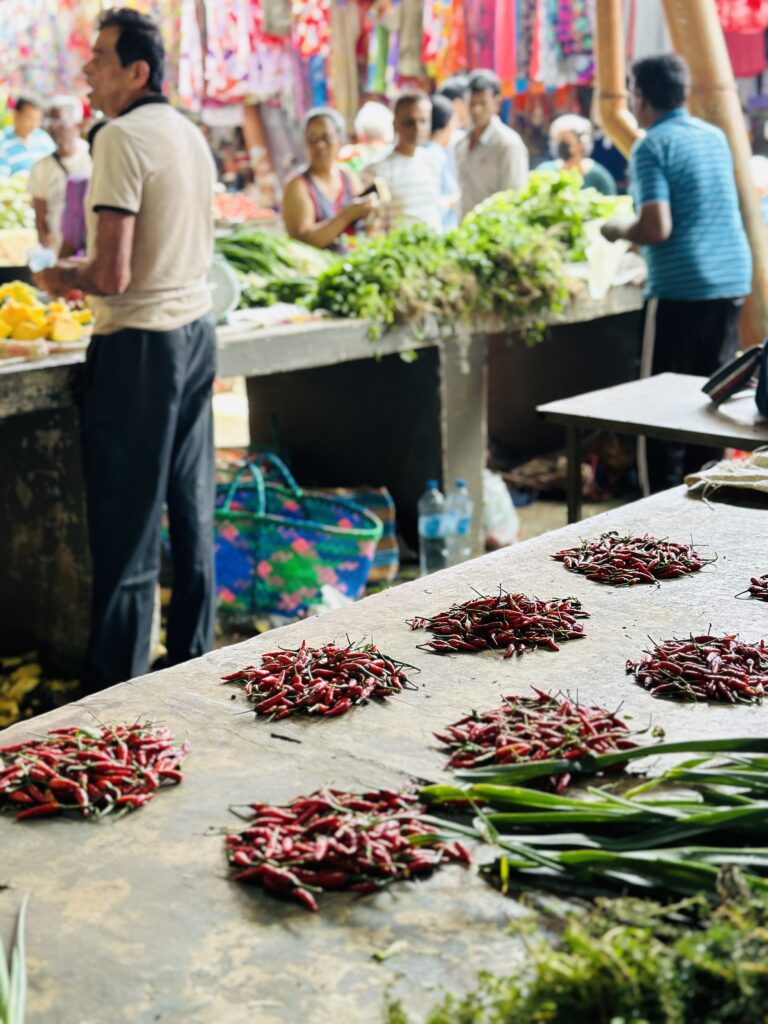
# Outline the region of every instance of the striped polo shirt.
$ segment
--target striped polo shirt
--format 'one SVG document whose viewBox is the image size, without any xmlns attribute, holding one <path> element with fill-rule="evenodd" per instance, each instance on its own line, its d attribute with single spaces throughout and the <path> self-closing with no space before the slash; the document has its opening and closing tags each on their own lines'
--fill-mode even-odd
<svg viewBox="0 0 768 1024">
<path fill-rule="evenodd" d="M 649 297 L 687 301 L 742 297 L 750 292 L 752 269 L 751 255 L 741 218 L 730 150 L 725 136 L 719 128 L 690 115 L 680 107 L 663 115 L 633 148 L 630 160 L 630 190 L 637 209 L 650 202 L 668 202 L 671 208 L 672 234 L 666 241 L 642 249 L 650 270 L 646 292 Z"/>
<path fill-rule="evenodd" d="M 0 135 L 0 164 L 5 170 L 5 174 L 13 174 L 22 171 L 29 171 L 34 163 L 55 151 L 55 145 L 49 134 L 41 129 L 35 129 L 23 140 L 17 135 L 12 127 L 8 127 Z"/>
</svg>

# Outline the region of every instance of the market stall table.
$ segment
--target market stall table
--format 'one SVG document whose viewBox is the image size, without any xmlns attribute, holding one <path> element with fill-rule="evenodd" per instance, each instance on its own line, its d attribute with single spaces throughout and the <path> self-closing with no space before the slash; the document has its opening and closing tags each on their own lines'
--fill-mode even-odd
<svg viewBox="0 0 768 1024">
<path fill-rule="evenodd" d="M 767 511 L 719 504 L 708 507 L 679 488 L 557 531 L 166 671 L 126 683 L 1 733 L 0 744 L 9 744 L 57 727 L 149 717 L 170 727 L 179 740 L 188 734 L 191 748 L 182 785 L 164 790 L 143 810 L 118 820 L 1 821 L 0 926 L 6 944 L 21 894 L 28 893 L 29 1024 L 125 1024 L 152 1020 L 276 1024 L 377 1021 L 388 983 L 417 1015 L 438 1000 L 437 984 L 466 989 L 480 967 L 508 973 L 525 957 L 523 940 L 508 928 L 524 911 L 465 869 L 451 865 L 422 883 L 401 883 L 376 896 L 326 895 L 317 915 L 228 881 L 222 831 L 239 826 L 228 807 L 258 801 L 281 802 L 323 786 L 357 789 L 403 785 L 408 779 L 446 781 L 445 759 L 431 733 L 472 709 L 496 706 L 501 694 L 525 694 L 529 685 L 578 695 L 580 701 L 616 708 L 638 729 L 661 725 L 670 741 L 695 737 L 765 735 L 766 706 L 679 705 L 653 698 L 625 674 L 625 658 L 637 656 L 654 639 L 710 630 L 756 639 L 765 634 L 765 604 L 734 599 L 754 574 L 768 566 Z M 255 721 L 239 692 L 219 679 L 277 647 L 348 637 L 374 636 L 381 650 L 421 668 L 418 691 L 329 720 Z M 589 612 L 585 639 L 507 661 L 496 654 L 439 656 L 417 648 L 425 636 L 409 631 L 406 620 L 501 585 L 545 597 L 574 594 Z M 654 587 L 614 589 L 568 573 L 550 554 L 609 529 L 688 539 L 719 560 L 700 573 Z M 396 942 L 401 952 L 380 964 L 371 956 Z"/>
<path fill-rule="evenodd" d="M 749 451 L 768 443 L 768 426 L 757 411 L 752 392 L 716 407 L 701 390 L 707 378 L 673 373 L 665 373 L 537 406 L 537 412 L 547 420 L 566 426 L 568 523 L 578 521 L 581 513 L 581 430 L 602 428 L 620 433 L 701 445 L 730 446 Z"/>
</svg>

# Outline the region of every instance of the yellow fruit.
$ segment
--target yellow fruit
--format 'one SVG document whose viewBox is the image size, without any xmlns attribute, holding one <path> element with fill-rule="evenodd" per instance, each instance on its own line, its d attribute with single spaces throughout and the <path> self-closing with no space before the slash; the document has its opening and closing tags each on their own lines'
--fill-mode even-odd
<svg viewBox="0 0 768 1024">
<path fill-rule="evenodd" d="M 24 341 L 35 340 L 39 338 L 45 338 L 47 334 L 47 324 L 40 325 L 30 321 L 26 321 L 20 323 L 15 326 L 11 334 L 11 340 Z"/>
<path fill-rule="evenodd" d="M 87 325 L 91 323 L 93 319 L 93 315 L 90 309 L 84 309 L 72 311 L 72 316 L 79 324 Z"/>
<path fill-rule="evenodd" d="M 4 339 L 8 338 L 11 333 L 12 329 L 11 325 L 4 320 L 0 318 L 0 339 Z"/>
<path fill-rule="evenodd" d="M 82 325 L 68 315 L 62 315 L 55 318 L 51 326 L 49 337 L 51 341 L 63 343 L 79 341 L 82 337 L 83 333 Z"/>
<path fill-rule="evenodd" d="M 60 314 L 66 312 L 68 307 L 66 303 L 62 301 L 53 301 L 48 304 L 48 310 L 49 314 Z"/>
<path fill-rule="evenodd" d="M 0 316 L 7 322 L 14 326 L 27 321 L 42 324 L 45 322 L 45 311 L 43 306 L 37 302 L 27 303 L 28 302 L 21 303 L 13 299 L 8 299 L 0 310 Z"/>
</svg>

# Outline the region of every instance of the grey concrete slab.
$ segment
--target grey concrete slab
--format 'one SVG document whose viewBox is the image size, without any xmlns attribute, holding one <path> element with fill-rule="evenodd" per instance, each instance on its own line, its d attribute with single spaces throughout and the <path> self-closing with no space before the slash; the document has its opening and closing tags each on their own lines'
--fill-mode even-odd
<svg viewBox="0 0 768 1024">
<path fill-rule="evenodd" d="M 523 953 L 519 939 L 507 930 L 520 908 L 485 886 L 473 872 L 452 866 L 421 884 L 404 884 L 374 898 L 329 897 L 317 916 L 227 882 L 221 828 L 237 826 L 227 806 L 255 801 L 282 801 L 324 785 L 367 787 L 448 778 L 431 733 L 471 708 L 494 706 L 502 693 L 525 693 L 529 684 L 578 694 L 581 700 L 618 707 L 638 726 L 662 724 L 669 739 L 698 736 L 765 734 L 768 707 L 681 706 L 654 699 L 625 675 L 624 662 L 656 639 L 706 630 L 737 631 L 750 641 L 767 635 L 766 604 L 734 599 L 754 573 L 768 570 L 767 510 L 701 502 L 676 489 L 369 598 L 355 605 L 227 648 L 180 667 L 131 681 L 0 733 L 0 745 L 39 734 L 49 727 L 150 716 L 190 739 L 192 747 L 182 785 L 163 792 L 146 808 L 117 822 L 48 821 L 21 823 L 0 817 L 0 894 L 0 933 L 7 937 L 21 893 L 31 893 L 28 921 L 30 995 L 28 1024 L 116 1024 L 161 1021 L 195 1024 L 373 1022 L 379 1019 L 383 991 L 390 981 L 418 1013 L 436 1000 L 435 984 L 467 987 L 478 968 L 509 969 Z M 384 650 L 421 668 L 418 692 L 329 721 L 287 721 L 278 728 L 255 720 L 220 677 L 277 647 L 345 637 L 373 636 Z M 471 587 L 490 592 L 500 585 L 544 597 L 576 595 L 590 613 L 585 639 L 565 644 L 560 652 L 531 652 L 513 661 L 491 654 L 442 657 L 416 648 L 425 635 L 411 632 L 404 621 L 416 614 L 430 614 L 471 595 Z M 720 559 L 700 574 L 654 587 L 607 588 L 573 575 L 549 557 L 553 551 L 608 529 L 644 531 L 692 541 Z M 402 938 L 406 951 L 379 965 L 370 953 Z"/>
</svg>

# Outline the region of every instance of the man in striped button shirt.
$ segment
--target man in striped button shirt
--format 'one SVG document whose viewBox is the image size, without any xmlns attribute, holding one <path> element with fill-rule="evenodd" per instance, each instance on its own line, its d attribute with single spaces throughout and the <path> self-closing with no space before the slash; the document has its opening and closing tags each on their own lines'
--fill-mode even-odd
<svg viewBox="0 0 768 1024">
<path fill-rule="evenodd" d="M 13 114 L 13 125 L 8 127 L 0 136 L 0 176 L 5 176 L 22 171 L 27 173 L 34 163 L 53 152 L 56 147 L 50 136 L 40 127 L 44 111 L 38 101 L 28 97 L 19 96 L 16 101 Z"/>
<path fill-rule="evenodd" d="M 684 106 L 689 87 L 687 64 L 675 54 L 666 54 L 637 61 L 633 68 L 633 105 L 639 123 L 648 133 L 634 145 L 630 160 L 630 188 L 638 215 L 630 222 L 608 221 L 602 233 L 610 241 L 622 238 L 641 245 L 649 271 L 641 374 L 672 372 L 708 376 L 730 359 L 738 345 L 738 322 L 744 298 L 751 290 L 752 261 L 740 213 L 731 153 L 725 136 L 719 128 L 688 114 Z M 647 483 L 652 491 L 679 484 L 686 473 L 697 470 L 707 459 L 721 457 L 717 450 L 647 440 Z"/>
</svg>

